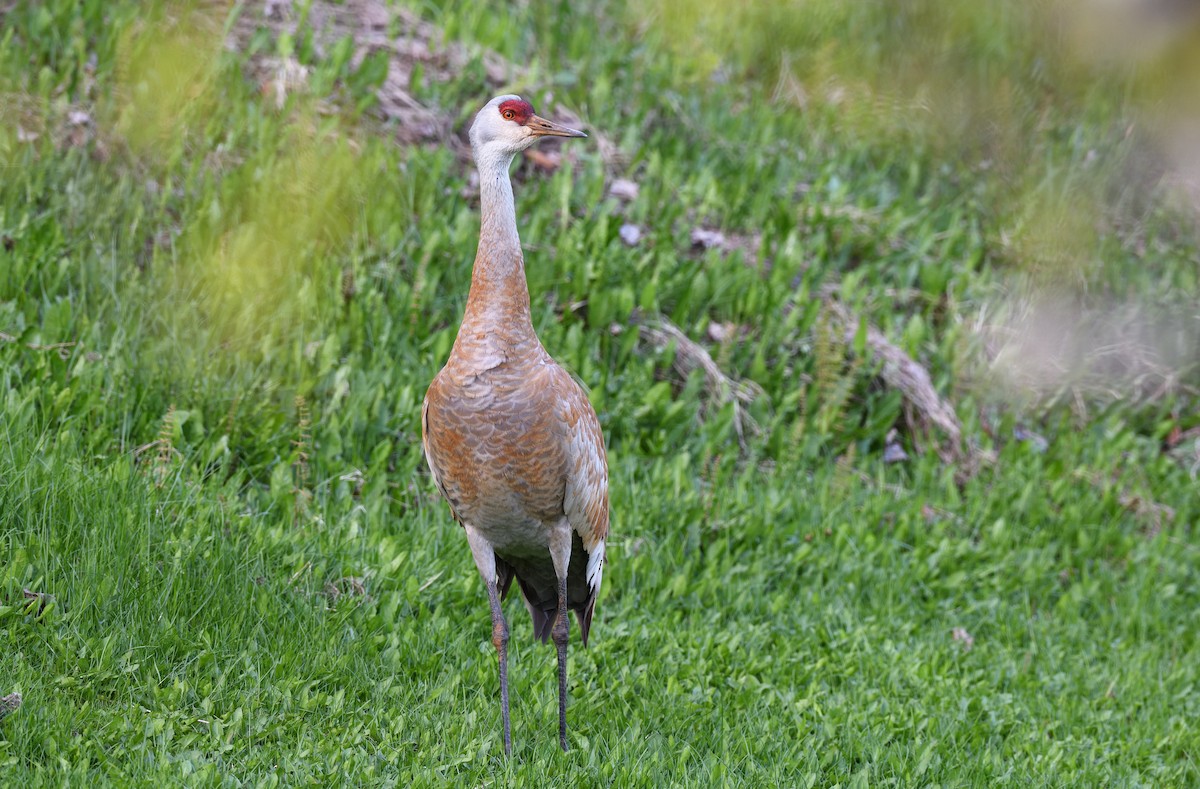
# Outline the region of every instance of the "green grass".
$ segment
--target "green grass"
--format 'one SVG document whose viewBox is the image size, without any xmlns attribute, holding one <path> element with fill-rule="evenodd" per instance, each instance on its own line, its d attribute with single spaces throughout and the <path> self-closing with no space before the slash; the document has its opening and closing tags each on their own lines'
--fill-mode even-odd
<svg viewBox="0 0 1200 789">
<path fill-rule="evenodd" d="M 1139 95 L 1078 91 L 1054 113 L 1003 132 L 1028 154 L 980 167 L 981 150 L 939 129 L 896 128 L 819 101 L 801 110 L 776 91 L 779 64 L 793 61 L 802 80 L 831 67 L 865 84 L 893 65 L 869 47 L 860 59 L 784 59 L 810 32 L 755 9 L 745 29 L 688 55 L 662 17 L 631 8 L 536 2 L 511 12 L 467 2 L 424 3 L 418 11 L 456 43 L 489 48 L 530 69 L 519 89 L 542 109 L 548 91 L 623 152 L 621 163 L 604 162 L 592 137 L 553 175 L 520 165 L 516 191 L 537 327 L 546 347 L 588 385 L 610 445 L 613 536 L 591 647 L 571 646 L 570 753 L 557 750 L 553 651 L 533 643 L 526 613 L 510 599 L 514 755 L 504 758 L 486 599 L 464 541 L 424 468 L 418 423 L 422 392 L 448 353 L 466 296 L 478 225 L 465 168 L 445 146 L 397 146 L 371 106 L 379 69 L 261 33 L 247 52 L 221 52 L 225 15 L 158 14 L 134 4 L 56 0 L 10 9 L 0 25 L 0 631 L 0 696 L 19 691 L 24 705 L 0 722 L 0 783 L 747 786 L 995 785 L 1178 786 L 1200 783 L 1200 670 L 1196 463 L 1170 436 L 1197 427 L 1196 229 L 1170 193 L 1121 179 L 1141 149 L 1124 131 Z M 1094 365 L 1024 391 L 990 365 L 980 324 L 1002 323 L 1048 288 L 1090 321 L 1114 304 L 1139 306 L 1159 320 L 1172 386 Z M 828 289 L 928 368 L 984 463 L 975 471 L 932 453 L 868 351 L 833 337 L 817 296 Z M 701 378 L 673 373 L 672 353 L 639 345 L 634 313 L 661 314 L 704 343 L 725 372 L 763 387 L 749 412 L 761 429 L 739 447 L 732 407 L 709 401 Z M 1024 79 L 1028 55 L 1007 17 L 975 77 L 1013 79 L 1013 106 L 1029 108 L 1076 77 Z M 279 111 L 247 77 L 247 57 L 291 52 L 311 67 L 310 85 Z M 475 60 L 447 81 L 413 78 L 413 96 L 463 122 L 488 93 Z M 911 36 L 913 19 L 888 29 L 873 6 L 822 35 Z M 758 253 L 692 249 L 695 226 L 762 238 Z M 626 207 L 606 193 L 612 177 L 635 178 L 641 195 Z M 644 230 L 633 250 L 617 234 L 626 221 Z M 896 439 L 911 459 L 889 465 L 883 449 Z M 726 341 L 709 341 L 713 322 L 737 326 Z M 966 55 L 929 59 L 947 69 Z"/>
</svg>

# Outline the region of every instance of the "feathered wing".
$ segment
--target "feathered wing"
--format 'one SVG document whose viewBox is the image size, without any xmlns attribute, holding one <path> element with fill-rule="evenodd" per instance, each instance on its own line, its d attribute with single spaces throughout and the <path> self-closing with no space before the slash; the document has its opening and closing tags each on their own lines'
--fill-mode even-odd
<svg viewBox="0 0 1200 789">
<path fill-rule="evenodd" d="M 607 461 L 599 421 L 582 387 L 564 370 L 546 356 L 543 364 L 532 368 L 517 385 L 526 388 L 526 395 L 515 402 L 524 403 L 523 412 L 503 421 L 512 435 L 504 437 L 519 454 L 516 459 L 528 465 L 504 484 L 538 481 L 522 488 L 527 512 L 548 524 L 565 517 L 574 534 L 568 576 L 568 605 L 575 613 L 585 645 L 602 577 L 609 520 Z M 461 525 L 480 504 L 476 477 L 439 464 L 466 452 L 470 442 L 463 440 L 469 433 L 458 408 L 447 407 L 438 376 L 427 393 L 422 414 L 422 436 L 425 453 L 434 481 Z M 534 622 L 535 636 L 543 641 L 548 638 L 557 604 L 553 566 L 542 558 L 496 552 L 497 581 L 502 594 L 516 578 Z M 524 455 L 529 442 L 543 448 L 535 460 Z"/>
<path fill-rule="evenodd" d="M 421 424 L 423 451 L 433 479 L 440 492 L 449 505 L 453 517 L 461 524 L 461 519 L 455 510 L 451 499 L 442 481 L 442 476 L 435 460 L 434 453 L 431 449 L 430 442 L 431 442 L 429 421 L 430 396 L 435 394 L 435 389 L 437 382 L 437 378 L 435 378 L 425 396 L 422 407 Z"/>
<path fill-rule="evenodd" d="M 558 368 L 565 382 L 560 385 L 560 418 L 565 429 L 567 468 L 563 507 L 565 515 L 578 539 L 574 546 L 582 548 L 586 558 L 583 578 L 587 586 L 583 599 L 573 605 L 580 627 L 583 642 L 586 646 L 595 604 L 601 584 L 605 559 L 605 544 L 609 529 L 608 465 L 602 432 L 594 409 L 580 385 L 565 372 Z M 572 569 L 578 564 L 573 550 Z"/>
</svg>

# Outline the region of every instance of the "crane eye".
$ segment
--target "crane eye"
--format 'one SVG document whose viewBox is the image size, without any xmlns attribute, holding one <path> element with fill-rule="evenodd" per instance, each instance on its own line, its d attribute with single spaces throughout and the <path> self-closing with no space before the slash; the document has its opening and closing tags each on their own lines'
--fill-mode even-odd
<svg viewBox="0 0 1200 789">
<path fill-rule="evenodd" d="M 507 120 L 513 120 L 515 117 L 515 113 L 512 109 L 507 109 L 502 111 L 502 116 Z"/>
</svg>

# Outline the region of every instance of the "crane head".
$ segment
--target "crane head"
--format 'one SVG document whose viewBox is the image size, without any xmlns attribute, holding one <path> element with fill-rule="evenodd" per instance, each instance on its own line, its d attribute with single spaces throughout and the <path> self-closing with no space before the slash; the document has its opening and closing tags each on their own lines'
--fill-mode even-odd
<svg viewBox="0 0 1200 789">
<path fill-rule="evenodd" d="M 492 99 L 478 112 L 470 130 L 470 139 L 477 156 L 486 150 L 511 155 L 531 147 L 540 137 L 587 137 L 585 133 L 550 121 L 535 114 L 530 103 L 515 95 L 501 95 Z"/>
</svg>

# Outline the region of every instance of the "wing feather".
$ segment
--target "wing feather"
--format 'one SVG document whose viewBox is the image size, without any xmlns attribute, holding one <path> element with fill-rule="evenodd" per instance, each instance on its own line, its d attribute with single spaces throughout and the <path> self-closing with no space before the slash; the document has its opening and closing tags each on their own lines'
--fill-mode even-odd
<svg viewBox="0 0 1200 789">
<path fill-rule="evenodd" d="M 582 387 L 561 368 L 556 368 L 561 372 L 557 382 L 560 421 L 563 426 L 567 463 L 563 508 L 567 520 L 578 537 L 587 556 L 585 575 L 587 592 L 586 599 L 576 609 L 585 645 L 602 579 L 605 560 L 605 547 L 610 521 L 607 456 L 599 420 Z"/>
<path fill-rule="evenodd" d="M 431 385 L 423 401 L 421 425 L 422 435 L 422 446 L 427 463 L 434 481 L 437 487 L 449 506 L 455 520 L 462 524 L 461 519 L 454 508 L 452 499 L 448 493 L 442 480 L 442 475 L 435 460 L 435 453 L 431 451 L 430 440 L 429 417 L 430 395 L 436 396 L 435 386 Z"/>
</svg>

